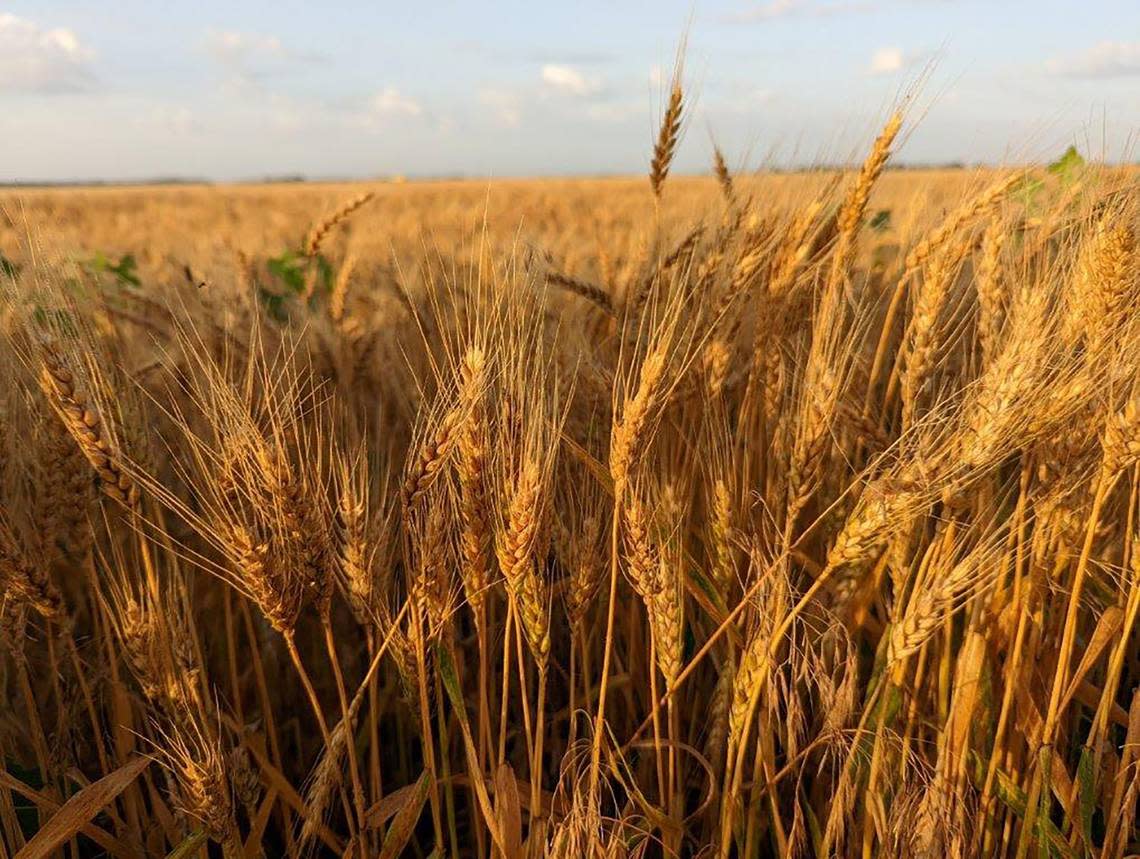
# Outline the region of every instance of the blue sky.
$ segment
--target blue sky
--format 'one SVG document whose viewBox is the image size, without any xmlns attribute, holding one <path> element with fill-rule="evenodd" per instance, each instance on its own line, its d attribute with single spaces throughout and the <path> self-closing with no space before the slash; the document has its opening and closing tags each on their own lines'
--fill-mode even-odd
<svg viewBox="0 0 1140 859">
<path fill-rule="evenodd" d="M 474 177 L 643 171 L 680 34 L 689 31 L 684 78 L 694 100 L 677 166 L 696 171 L 707 166 L 712 134 L 736 167 L 828 162 L 856 157 L 899 96 L 916 89 L 911 129 L 899 158 L 912 163 L 954 160 L 999 162 L 1046 158 L 1073 142 L 1093 154 L 1130 159 L 1134 127 L 1140 126 L 1140 2 L 1120 0 L 744 0 L 517 2 L 223 2 L 28 0 L 0 5 L 0 180 L 127 179 L 175 175 L 227 179 L 298 173 L 316 177 L 462 174 Z"/>
</svg>

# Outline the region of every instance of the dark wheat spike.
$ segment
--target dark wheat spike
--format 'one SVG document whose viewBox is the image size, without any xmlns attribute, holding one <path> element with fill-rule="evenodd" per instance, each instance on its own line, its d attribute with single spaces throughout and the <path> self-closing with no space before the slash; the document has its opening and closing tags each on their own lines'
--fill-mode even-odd
<svg viewBox="0 0 1140 859">
<path fill-rule="evenodd" d="M 546 274 L 547 282 L 579 296 L 589 301 L 609 316 L 616 316 L 612 301 L 608 293 L 601 287 L 556 271 L 551 271 Z"/>
<path fill-rule="evenodd" d="M 307 237 L 304 246 L 305 255 L 312 258 L 319 252 L 322 242 L 329 232 L 374 197 L 374 191 L 367 191 L 347 201 L 334 211 L 329 214 L 321 221 L 314 225 Z"/>
<path fill-rule="evenodd" d="M 729 170 L 723 154 L 719 146 L 713 144 L 714 164 L 714 172 L 726 202 L 733 203 L 735 198 L 735 194 L 732 175 Z"/>
<path fill-rule="evenodd" d="M 674 76 L 668 104 L 664 114 L 654 150 L 649 179 L 655 197 L 660 197 L 662 188 L 674 157 L 680 133 L 683 105 L 683 94 L 679 76 Z"/>
</svg>

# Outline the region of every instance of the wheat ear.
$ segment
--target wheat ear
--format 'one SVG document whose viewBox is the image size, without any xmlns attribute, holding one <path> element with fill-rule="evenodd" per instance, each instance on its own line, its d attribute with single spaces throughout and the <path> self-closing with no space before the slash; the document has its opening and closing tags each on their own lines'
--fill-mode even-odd
<svg viewBox="0 0 1140 859">
<path fill-rule="evenodd" d="M 307 257 L 315 257 L 319 252 L 322 243 L 332 229 L 341 223 L 375 196 L 375 192 L 369 190 L 347 201 L 312 227 L 304 243 L 304 251 Z"/>
<path fill-rule="evenodd" d="M 651 162 L 649 180 L 654 196 L 660 198 L 663 186 L 669 172 L 675 153 L 680 134 L 683 108 L 683 93 L 678 69 L 674 76 L 666 109 L 662 119 Z"/>
</svg>

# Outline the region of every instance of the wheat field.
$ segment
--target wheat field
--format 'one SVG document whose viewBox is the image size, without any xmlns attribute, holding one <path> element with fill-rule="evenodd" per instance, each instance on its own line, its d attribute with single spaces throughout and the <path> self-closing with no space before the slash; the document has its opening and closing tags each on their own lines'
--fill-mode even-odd
<svg viewBox="0 0 1140 859">
<path fill-rule="evenodd" d="M 0 197 L 0 642 L 0 857 L 776 857 L 1122 857 L 1138 853 L 1140 528 L 1140 290 L 1135 173 L 1066 155 L 1051 165 L 969 171 L 893 171 L 888 160 L 908 120 L 894 114 L 851 168 L 780 175 L 737 172 L 720 153 L 706 176 L 669 176 L 685 106 L 674 89 L 644 178 L 9 190 Z"/>
</svg>

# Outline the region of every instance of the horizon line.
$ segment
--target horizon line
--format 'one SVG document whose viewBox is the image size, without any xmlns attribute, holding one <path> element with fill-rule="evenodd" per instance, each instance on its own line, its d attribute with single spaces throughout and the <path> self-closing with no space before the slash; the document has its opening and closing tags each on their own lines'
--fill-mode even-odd
<svg viewBox="0 0 1140 859">
<path fill-rule="evenodd" d="M 100 187 L 207 186 L 293 184 L 423 184 L 453 182 L 486 182 L 513 181 L 633 179 L 642 177 L 641 173 L 593 171 L 539 174 L 483 175 L 460 171 L 447 173 L 354 175 L 313 175 L 302 173 L 281 173 L 256 176 L 219 179 L 189 175 L 160 175 L 139 178 L 11 179 L 0 179 L 0 190 Z M 935 162 L 899 162 L 888 165 L 886 171 L 927 171 L 944 170 L 1046 168 L 1047 164 L 1038 162 L 1010 163 L 982 161 L 950 160 Z M 739 177 L 846 171 L 858 168 L 858 164 L 825 163 L 782 167 L 767 167 L 734 173 Z M 673 174 L 679 178 L 715 178 L 711 171 L 678 171 Z M 1094 162 L 1107 166 L 1132 166 L 1137 162 L 1120 160 Z"/>
</svg>

